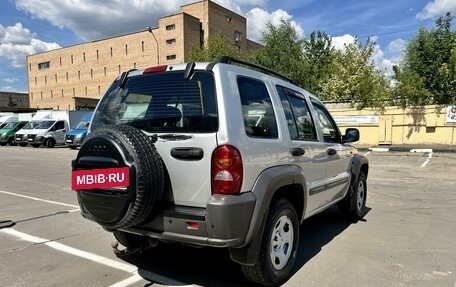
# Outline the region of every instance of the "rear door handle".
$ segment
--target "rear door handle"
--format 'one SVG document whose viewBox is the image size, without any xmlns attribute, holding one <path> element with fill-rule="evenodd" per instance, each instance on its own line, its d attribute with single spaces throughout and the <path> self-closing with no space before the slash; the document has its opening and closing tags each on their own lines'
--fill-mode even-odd
<svg viewBox="0 0 456 287">
<path fill-rule="evenodd" d="M 294 156 L 301 156 L 305 154 L 305 150 L 301 148 L 293 147 L 295 148 L 291 148 L 291 155 Z"/>
</svg>

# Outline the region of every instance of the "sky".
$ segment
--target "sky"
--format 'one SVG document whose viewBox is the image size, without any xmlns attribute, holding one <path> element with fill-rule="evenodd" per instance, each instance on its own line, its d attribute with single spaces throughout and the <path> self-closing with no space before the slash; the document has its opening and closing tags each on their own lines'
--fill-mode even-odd
<svg viewBox="0 0 456 287">
<path fill-rule="evenodd" d="M 179 12 L 181 5 L 197 2 L 197 0 L 137 0 L 133 1 L 117 0 L 0 0 L 0 91 L 19 92 L 28 92 L 26 65 L 26 56 L 28 55 L 108 37 L 143 30 L 148 26 L 156 27 L 160 17 Z M 447 12 L 456 15 L 456 0 L 288 0 L 212 0 L 215 2 L 247 18 L 247 38 L 261 43 L 261 37 L 268 22 L 279 23 L 280 19 L 290 20 L 295 28 L 301 36 L 308 37 L 313 31 L 320 30 L 330 35 L 334 46 L 339 49 L 357 37 L 362 44 L 369 38 L 376 43 L 373 57 L 374 65 L 388 76 L 392 75 L 392 66 L 400 63 L 407 43 L 414 37 L 420 27 L 429 29 L 435 26 L 435 20 Z"/>
</svg>

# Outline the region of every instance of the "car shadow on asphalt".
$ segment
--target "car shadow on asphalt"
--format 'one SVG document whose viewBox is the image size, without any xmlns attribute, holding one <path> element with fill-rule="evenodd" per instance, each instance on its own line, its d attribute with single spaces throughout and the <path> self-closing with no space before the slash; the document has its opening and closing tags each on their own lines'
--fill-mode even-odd
<svg viewBox="0 0 456 287">
<path fill-rule="evenodd" d="M 121 258 L 138 267 L 140 276 L 151 283 L 144 286 L 151 286 L 156 283 L 160 284 L 177 286 L 181 285 L 220 286 L 257 286 L 244 278 L 238 264 L 230 260 L 228 250 L 208 247 L 196 248 L 181 245 L 169 244 L 161 244 L 157 247 L 142 254 L 134 254 Z M 305 264 L 319 253 L 323 247 L 340 234 L 352 224 L 341 215 L 336 208 L 331 208 L 306 220 L 300 227 L 300 243 L 299 250 L 292 273 L 298 272 Z"/>
</svg>

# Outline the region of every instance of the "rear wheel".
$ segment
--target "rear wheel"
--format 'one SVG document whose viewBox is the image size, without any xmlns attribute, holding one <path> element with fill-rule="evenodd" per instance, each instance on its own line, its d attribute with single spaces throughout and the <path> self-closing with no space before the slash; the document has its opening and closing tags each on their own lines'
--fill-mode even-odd
<svg viewBox="0 0 456 287">
<path fill-rule="evenodd" d="M 268 286 L 278 286 L 284 283 L 288 278 L 296 258 L 299 241 L 299 224 L 296 212 L 292 204 L 287 199 L 279 199 L 272 204 L 267 219 L 263 238 L 260 249 L 260 254 L 257 262 L 254 266 L 241 265 L 242 272 L 251 281 Z"/>
<path fill-rule="evenodd" d="M 11 137 L 8 141 L 8 143 L 12 146 L 17 146 L 17 144 L 15 140 L 14 141 L 14 137 Z"/>
</svg>

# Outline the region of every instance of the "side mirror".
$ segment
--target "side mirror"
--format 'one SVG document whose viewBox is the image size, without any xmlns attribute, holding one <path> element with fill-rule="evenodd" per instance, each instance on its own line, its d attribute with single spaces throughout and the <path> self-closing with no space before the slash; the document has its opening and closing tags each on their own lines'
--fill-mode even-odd
<svg viewBox="0 0 456 287">
<path fill-rule="evenodd" d="M 345 134 L 342 138 L 342 140 L 346 143 L 354 142 L 359 141 L 360 135 L 359 130 L 355 128 L 347 128 L 345 132 Z"/>
</svg>

